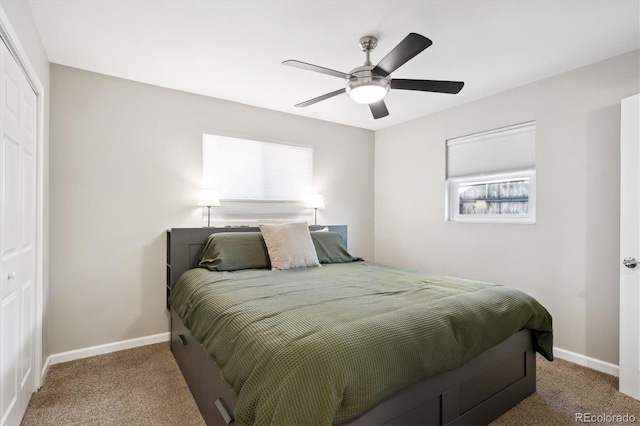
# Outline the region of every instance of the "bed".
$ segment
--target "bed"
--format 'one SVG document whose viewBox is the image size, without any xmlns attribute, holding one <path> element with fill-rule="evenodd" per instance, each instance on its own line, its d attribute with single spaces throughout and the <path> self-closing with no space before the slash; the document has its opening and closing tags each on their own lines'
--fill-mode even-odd
<svg viewBox="0 0 640 426">
<path fill-rule="evenodd" d="M 520 312 L 520 305 L 536 305 L 535 300 L 521 296 L 516 290 L 476 282 L 428 275 L 361 261 L 340 263 L 287 271 L 256 269 L 229 272 L 212 272 L 196 266 L 210 233 L 259 232 L 253 227 L 173 228 L 167 235 L 167 292 L 171 299 L 171 349 L 207 424 L 360 424 L 367 425 L 486 424 L 535 391 L 535 351 L 551 360 L 551 319 L 544 308 Z M 448 299 L 461 301 L 457 309 L 472 317 L 471 324 L 454 326 L 452 331 L 439 332 L 442 323 L 457 324 L 457 316 L 449 314 Z M 347 240 L 346 225 L 329 228 Z M 494 311 L 501 311 L 486 325 L 479 324 Z M 366 320 L 354 316 L 358 310 L 372 314 Z M 299 322 L 309 328 L 290 330 L 290 324 Z M 421 316 L 420 326 L 403 321 Z M 238 308 L 249 306 L 250 320 Z M 202 312 L 210 308 L 219 310 L 207 317 Z M 471 297 L 485 299 L 478 307 Z M 426 309 L 427 298 L 436 300 Z M 371 340 L 372 330 L 381 336 Z M 483 327 L 489 331 L 485 336 L 479 332 Z M 413 291 L 417 281 L 421 291 Z"/>
</svg>

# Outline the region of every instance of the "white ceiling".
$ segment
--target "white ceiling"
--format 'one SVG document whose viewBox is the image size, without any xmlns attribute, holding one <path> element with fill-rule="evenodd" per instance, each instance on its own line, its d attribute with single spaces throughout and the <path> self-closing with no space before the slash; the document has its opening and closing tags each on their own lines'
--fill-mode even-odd
<svg viewBox="0 0 640 426">
<path fill-rule="evenodd" d="M 51 62 L 151 84 L 314 118 L 375 130 L 383 128 L 637 49 L 640 44 L 640 0 L 547 0 L 331 1 L 247 1 L 73 0 L 29 0 L 44 45 Z M 372 53 L 372 63 L 376 63 L 411 31 L 433 40 L 433 45 L 391 75 L 396 78 L 459 80 L 467 83 L 458 95 L 392 90 L 385 99 L 390 115 L 377 121 L 373 119 L 367 106 L 357 104 L 344 94 L 305 108 L 293 108 L 295 104 L 343 87 L 345 82 L 339 78 L 280 65 L 283 60 L 294 59 L 346 72 L 364 63 L 364 56 L 357 44 L 360 37 L 372 34 L 379 38 L 378 47 Z"/>
</svg>

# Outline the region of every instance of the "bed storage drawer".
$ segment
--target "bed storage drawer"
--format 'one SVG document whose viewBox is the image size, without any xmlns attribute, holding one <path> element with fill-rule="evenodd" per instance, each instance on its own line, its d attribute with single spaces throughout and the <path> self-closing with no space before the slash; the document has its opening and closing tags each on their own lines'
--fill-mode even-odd
<svg viewBox="0 0 640 426">
<path fill-rule="evenodd" d="M 184 325 L 173 309 L 171 309 L 171 350 L 190 389 L 196 403 L 207 424 L 211 426 L 220 426 L 232 424 L 233 411 L 236 404 L 236 397 L 229 386 L 224 382 L 214 361 L 210 359 L 198 341 L 194 339 L 189 331 Z"/>
<path fill-rule="evenodd" d="M 173 309 L 171 309 L 171 338 L 170 347 L 172 352 L 193 395 L 196 395 L 198 390 L 200 377 L 198 363 L 194 362 L 199 353 L 202 352 L 199 344 L 192 336 L 188 329 L 184 325 Z"/>
<path fill-rule="evenodd" d="M 200 396 L 197 402 L 204 419 L 216 419 L 216 424 L 228 424 L 229 419 L 233 417 L 233 413 L 236 403 L 236 397 L 231 388 L 222 378 L 220 373 L 214 361 L 209 358 L 204 351 L 201 351 L 200 388 Z M 221 413 L 226 411 L 226 415 Z"/>
</svg>

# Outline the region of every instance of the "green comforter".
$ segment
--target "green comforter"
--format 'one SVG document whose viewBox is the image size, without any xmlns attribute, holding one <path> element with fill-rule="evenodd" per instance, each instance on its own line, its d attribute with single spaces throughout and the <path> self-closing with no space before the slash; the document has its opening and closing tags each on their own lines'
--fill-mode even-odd
<svg viewBox="0 0 640 426">
<path fill-rule="evenodd" d="M 457 367 L 524 328 L 533 330 L 534 348 L 548 359 L 552 359 L 552 320 L 548 312 L 533 298 L 513 288 L 442 276 L 437 276 L 365 262 L 355 262 L 281 271 L 253 270 L 230 272 L 213 272 L 203 269 L 190 270 L 183 275 L 171 294 L 170 303 L 193 335 L 219 367 L 223 376 L 238 396 L 234 417 L 243 424 L 312 425 L 339 423 L 358 416 L 384 398 L 422 379 Z"/>
</svg>

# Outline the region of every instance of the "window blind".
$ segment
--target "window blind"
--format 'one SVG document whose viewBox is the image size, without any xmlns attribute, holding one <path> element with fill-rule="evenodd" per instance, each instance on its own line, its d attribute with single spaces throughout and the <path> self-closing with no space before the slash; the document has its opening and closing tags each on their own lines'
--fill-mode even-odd
<svg viewBox="0 0 640 426">
<path fill-rule="evenodd" d="M 218 189 L 222 205 L 212 212 L 212 219 L 230 224 L 236 222 L 291 220 L 308 220 L 311 216 L 311 210 L 306 207 L 306 200 L 312 192 L 313 164 L 313 147 L 237 138 L 218 135 L 203 134 L 203 188 Z"/>
<path fill-rule="evenodd" d="M 476 176 L 506 172 L 535 169 L 535 150 L 536 128 L 535 121 L 525 123 L 463 137 L 447 140 L 446 146 L 447 178 L 453 178 L 469 176 Z"/>
</svg>

